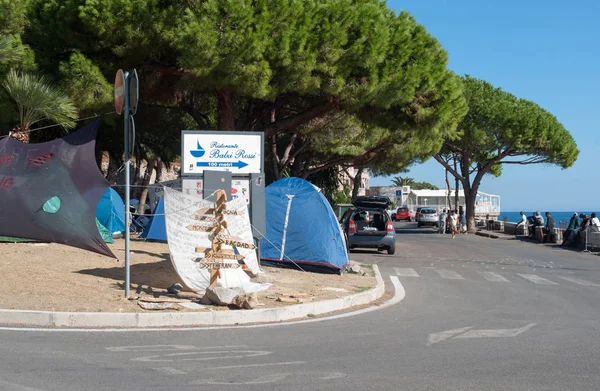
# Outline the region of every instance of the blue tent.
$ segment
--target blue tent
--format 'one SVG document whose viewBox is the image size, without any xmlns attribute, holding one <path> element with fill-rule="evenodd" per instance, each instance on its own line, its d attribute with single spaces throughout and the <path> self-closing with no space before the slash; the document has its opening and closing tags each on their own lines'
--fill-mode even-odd
<svg viewBox="0 0 600 391">
<path fill-rule="evenodd" d="M 164 207 L 164 200 L 165 199 L 161 198 L 158 204 L 153 213 L 154 214 L 150 219 L 140 237 L 149 240 L 163 241 L 167 241 L 166 230 L 165 216 Z"/>
<path fill-rule="evenodd" d="M 266 201 L 266 219 L 267 225 L 266 236 L 261 241 L 261 260 L 263 264 L 267 264 L 294 267 L 298 265 L 305 270 L 333 272 L 340 273 L 348 263 L 348 259 L 344 237 L 335 215 L 328 201 L 314 185 L 300 178 L 286 178 L 275 182 L 268 186 L 265 191 Z"/>
<path fill-rule="evenodd" d="M 103 195 L 100 200 L 96 210 L 96 217 L 102 226 L 104 226 L 111 235 L 117 232 L 123 232 L 125 229 L 125 207 L 121 198 L 115 190 L 110 187 Z"/>
</svg>

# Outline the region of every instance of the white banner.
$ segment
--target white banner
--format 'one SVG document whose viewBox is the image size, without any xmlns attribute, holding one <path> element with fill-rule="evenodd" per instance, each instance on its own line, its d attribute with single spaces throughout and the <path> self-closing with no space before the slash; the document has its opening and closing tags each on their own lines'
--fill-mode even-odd
<svg viewBox="0 0 600 391">
<path fill-rule="evenodd" d="M 212 226 L 211 221 L 201 221 L 194 217 L 200 208 L 214 208 L 214 202 L 207 201 L 196 195 L 189 195 L 165 187 L 165 217 L 167 237 L 172 262 L 175 269 L 186 286 L 195 291 L 203 291 L 210 285 L 210 270 L 199 267 L 199 263 L 195 260 L 205 255 L 194 250 L 198 247 L 211 248 L 212 243 L 209 237 L 209 233 L 197 230 L 189 230 L 187 226 Z M 232 288 L 233 287 L 240 287 L 246 292 L 254 292 L 267 289 L 271 284 L 260 284 L 252 282 L 247 274 L 240 268 L 225 268 L 220 270 L 223 277 L 218 279 L 217 286 Z M 252 236 L 248 214 L 246 213 L 234 216 L 227 215 L 226 219 L 230 227 L 229 234 L 246 240 L 249 233 L 251 243 Z M 246 257 L 244 261 L 251 271 L 258 273 L 259 269 L 255 251 L 240 248 L 238 252 Z M 247 210 L 244 200 L 238 199 L 227 204 L 228 211 L 237 208 Z M 246 226 L 242 219 L 247 219 L 247 233 L 241 232 Z M 224 259 L 223 263 L 237 263 L 237 261 Z M 244 225 L 242 229 L 237 224 Z M 231 248 L 229 245 L 222 248 Z"/>
</svg>

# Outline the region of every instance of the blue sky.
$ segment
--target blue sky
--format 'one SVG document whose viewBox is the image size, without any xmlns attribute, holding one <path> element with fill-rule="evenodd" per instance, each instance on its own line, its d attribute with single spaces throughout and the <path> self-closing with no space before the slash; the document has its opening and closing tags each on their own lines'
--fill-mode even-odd
<svg viewBox="0 0 600 391">
<path fill-rule="evenodd" d="M 485 80 L 519 97 L 532 100 L 555 115 L 573 135 L 580 150 L 579 158 L 574 166 L 566 170 L 547 165 L 519 166 L 505 166 L 500 178 L 486 177 L 481 185 L 481 191 L 501 195 L 503 211 L 536 210 L 569 211 L 574 210 L 600 210 L 600 2 L 596 0 L 576 0 L 569 2 L 553 0 L 516 0 L 493 1 L 471 0 L 392 0 L 387 3 L 391 9 L 408 11 L 438 39 L 449 54 L 449 68 L 461 75 L 467 74 Z M 412 167 L 408 176 L 444 187 L 444 171 L 438 163 L 431 159 L 424 164 Z M 390 185 L 390 178 L 377 177 L 371 180 L 371 186 Z"/>
</svg>

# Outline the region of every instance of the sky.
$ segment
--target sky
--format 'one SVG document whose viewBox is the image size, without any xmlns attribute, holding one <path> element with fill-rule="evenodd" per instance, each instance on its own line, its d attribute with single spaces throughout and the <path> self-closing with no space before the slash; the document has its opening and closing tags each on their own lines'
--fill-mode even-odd
<svg viewBox="0 0 600 391">
<path fill-rule="evenodd" d="M 600 22 L 600 0 L 575 0 L 568 2 L 553 0 L 506 0 L 500 1 L 464 0 L 387 0 L 388 7 L 409 12 L 437 38 L 449 54 L 449 68 L 461 75 L 467 74 L 487 81 L 519 97 L 533 101 L 554 114 L 573 136 L 581 153 L 575 165 L 566 170 L 550 165 L 504 166 L 502 176 L 498 178 L 486 176 L 479 191 L 501 195 L 501 210 L 506 211 L 531 210 L 567 211 L 578 210 L 600 210 Z M 444 170 L 440 164 L 431 159 L 427 163 L 411 167 L 407 176 L 445 188 Z M 372 177 L 370 186 L 390 185 L 392 177 Z"/>
</svg>

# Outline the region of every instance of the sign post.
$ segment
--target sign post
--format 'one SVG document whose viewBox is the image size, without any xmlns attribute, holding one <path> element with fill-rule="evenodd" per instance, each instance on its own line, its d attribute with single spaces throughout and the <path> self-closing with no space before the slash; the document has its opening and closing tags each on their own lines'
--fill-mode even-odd
<svg viewBox="0 0 600 391">
<path fill-rule="evenodd" d="M 137 111 L 138 97 L 138 80 L 135 68 L 133 72 L 134 77 L 128 72 L 123 72 L 120 68 L 116 74 L 115 81 L 114 97 L 115 99 L 115 108 L 118 114 L 124 113 L 124 157 L 125 179 L 125 231 L 124 235 L 125 241 L 125 267 L 126 271 L 125 282 L 125 296 L 129 298 L 130 290 L 130 226 L 131 222 L 130 201 L 130 158 L 131 148 L 134 141 L 131 137 L 130 123 L 131 117 Z M 130 82 L 134 82 L 133 91 L 130 90 Z M 135 105 L 131 113 L 131 105 Z"/>
</svg>

